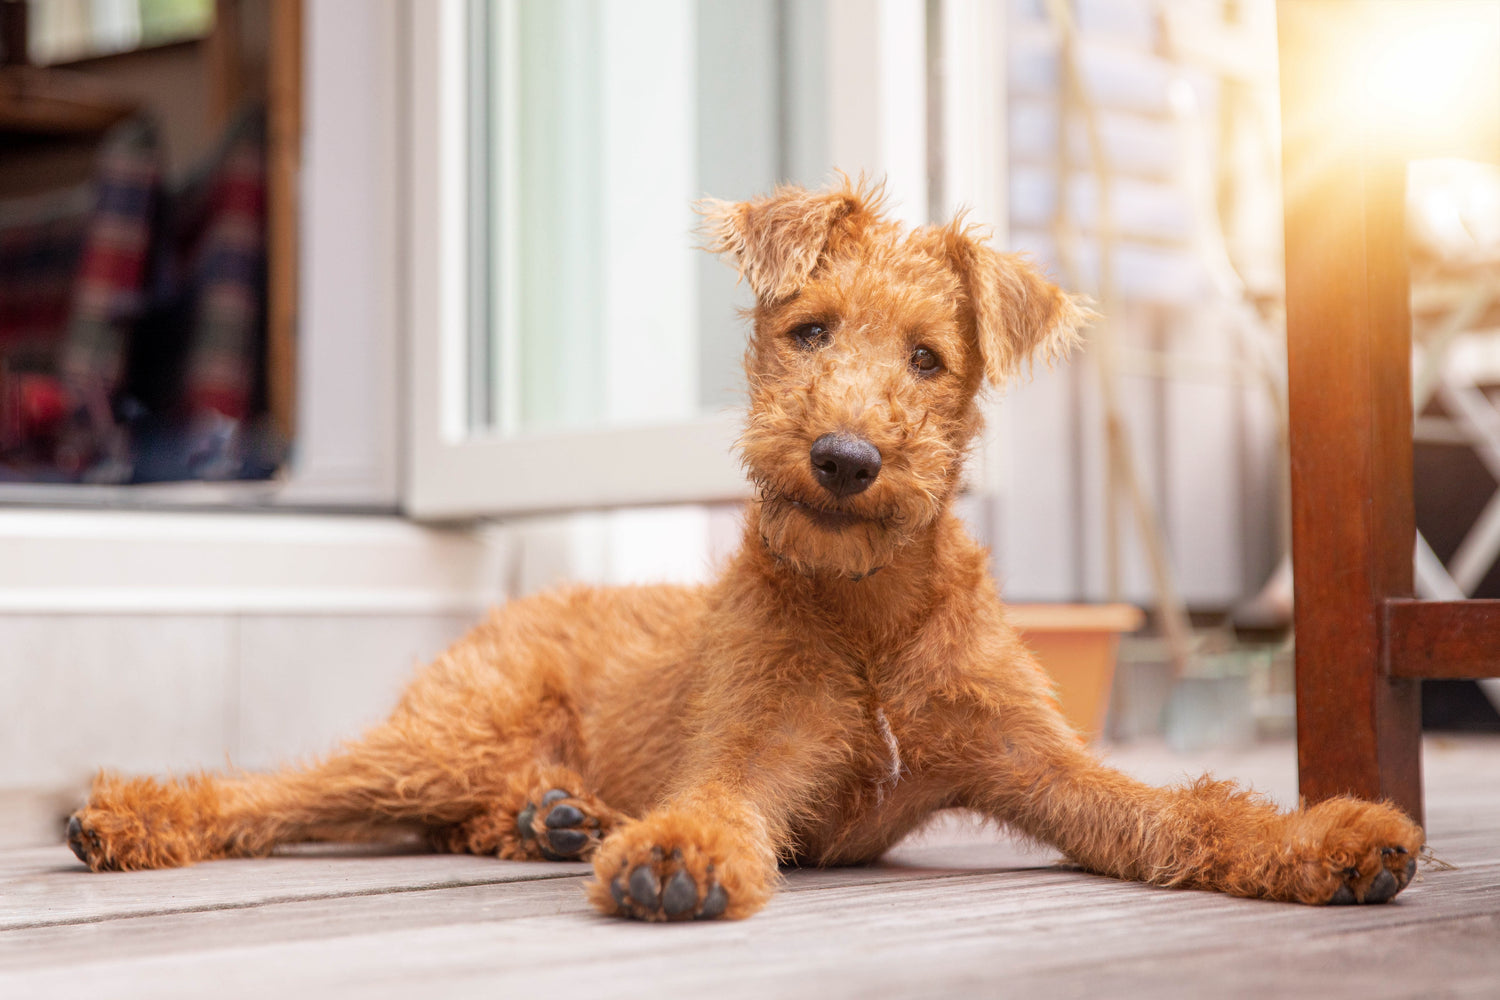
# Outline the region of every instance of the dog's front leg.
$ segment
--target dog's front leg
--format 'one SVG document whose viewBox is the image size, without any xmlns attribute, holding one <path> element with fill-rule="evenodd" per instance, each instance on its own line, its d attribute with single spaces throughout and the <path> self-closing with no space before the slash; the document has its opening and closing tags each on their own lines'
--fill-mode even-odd
<svg viewBox="0 0 1500 1000">
<path fill-rule="evenodd" d="M 652 921 L 748 917 L 766 904 L 778 879 L 778 859 L 791 854 L 791 831 L 800 811 L 817 800 L 820 786 L 845 765 L 839 706 L 815 697 L 783 692 L 779 698 L 720 705 L 712 719 L 702 719 L 675 766 L 681 769 L 663 803 L 640 819 L 620 826 L 603 842 L 594 860 L 596 880 L 588 886 L 591 901 L 604 913 Z"/>
<path fill-rule="evenodd" d="M 1236 895 L 1314 904 L 1385 902 L 1410 883 L 1424 832 L 1392 805 L 1340 798 L 1285 813 L 1262 797 L 1205 777 L 1179 787 L 1159 788 L 1146 785 L 1100 763 L 1051 709 L 1038 703 L 1030 712 L 1012 712 L 1002 725 L 997 718 L 984 739 L 966 802 L 1035 838 L 1053 844 L 1082 867 L 1102 874 L 1165 885 L 1217 890 Z"/>
<path fill-rule="evenodd" d="M 769 898 L 777 881 L 778 824 L 739 790 L 718 781 L 702 784 L 637 822 L 628 823 L 605 841 L 595 858 L 595 881 L 588 886 L 591 901 L 604 913 L 652 921 L 747 917 L 760 909 Z"/>
</svg>

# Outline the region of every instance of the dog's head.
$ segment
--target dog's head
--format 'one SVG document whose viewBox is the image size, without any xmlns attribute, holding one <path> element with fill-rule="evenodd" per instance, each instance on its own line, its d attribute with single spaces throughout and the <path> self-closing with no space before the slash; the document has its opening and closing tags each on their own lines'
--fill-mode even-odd
<svg viewBox="0 0 1500 1000">
<path fill-rule="evenodd" d="M 748 426 L 740 441 L 745 465 L 762 504 L 760 526 L 770 550 L 803 572 L 861 576 L 889 562 L 896 551 L 935 521 L 957 489 L 964 453 L 981 424 L 976 398 L 985 382 L 999 387 L 1035 359 L 1050 360 L 1067 352 L 1089 313 L 1018 256 L 997 253 L 961 221 L 909 231 L 883 217 L 879 190 L 848 184 L 820 193 L 787 186 L 758 201 L 703 203 L 707 248 L 731 259 L 756 295 L 753 337 L 745 359 L 751 399 Z"/>
</svg>

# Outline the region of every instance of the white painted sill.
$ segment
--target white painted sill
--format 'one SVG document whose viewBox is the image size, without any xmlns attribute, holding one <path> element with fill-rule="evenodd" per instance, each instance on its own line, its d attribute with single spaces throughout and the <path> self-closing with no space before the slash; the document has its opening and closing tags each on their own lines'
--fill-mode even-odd
<svg viewBox="0 0 1500 1000">
<path fill-rule="evenodd" d="M 476 614 L 504 598 L 505 536 L 495 527 L 437 527 L 414 524 L 400 517 L 320 514 L 0 509 L 0 614 Z"/>
</svg>

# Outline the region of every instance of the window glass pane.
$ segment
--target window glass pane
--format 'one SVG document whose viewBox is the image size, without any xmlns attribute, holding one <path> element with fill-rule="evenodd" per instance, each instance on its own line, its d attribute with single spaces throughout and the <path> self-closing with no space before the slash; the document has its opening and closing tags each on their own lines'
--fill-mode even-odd
<svg viewBox="0 0 1500 1000">
<path fill-rule="evenodd" d="M 751 304 L 748 293 L 726 266 L 695 249 L 693 202 L 704 196 L 743 199 L 787 180 L 818 185 L 829 173 L 824 138 L 823 3 L 785 0 L 511 0 L 495 4 L 477 0 L 470 7 L 470 280 L 469 422 L 474 433 L 509 433 L 552 428 L 658 423 L 696 417 L 739 400 L 745 328 L 735 309 Z"/>
</svg>

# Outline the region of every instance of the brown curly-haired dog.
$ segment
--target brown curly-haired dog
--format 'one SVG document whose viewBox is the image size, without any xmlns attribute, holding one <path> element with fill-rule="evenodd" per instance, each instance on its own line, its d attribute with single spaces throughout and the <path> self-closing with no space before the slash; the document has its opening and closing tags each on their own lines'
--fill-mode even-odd
<svg viewBox="0 0 1500 1000">
<path fill-rule="evenodd" d="M 981 424 L 976 398 L 985 382 L 1001 385 L 1029 361 L 1065 353 L 1087 313 L 1020 259 L 994 252 L 959 222 L 907 231 L 883 218 L 873 193 L 847 184 L 821 193 L 786 187 L 759 201 L 705 206 L 710 247 L 734 260 L 758 297 L 747 364 L 751 400 L 742 456 L 758 496 L 747 512 L 743 546 L 709 587 L 576 588 L 520 600 L 500 609 L 413 681 L 390 720 L 318 765 L 270 774 L 211 775 L 166 782 L 102 777 L 68 829 L 72 849 L 95 870 L 157 867 L 268 853 L 281 843 L 332 838 L 370 839 L 400 828 L 420 828 L 437 848 L 518 858 L 594 859 L 590 898 L 601 911 L 650 921 L 749 916 L 768 901 L 782 860 L 824 865 L 872 861 L 940 809 L 973 809 L 1062 851 L 1083 868 L 1116 877 L 1307 903 L 1386 902 L 1410 882 L 1423 832 L 1393 806 L 1339 798 L 1286 814 L 1255 796 L 1207 779 L 1179 788 L 1150 788 L 1099 764 L 1058 712 L 1047 677 L 1008 624 L 980 549 L 950 511 L 965 450 Z"/>
</svg>

